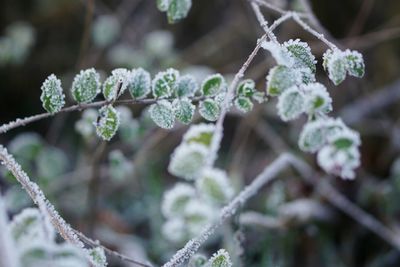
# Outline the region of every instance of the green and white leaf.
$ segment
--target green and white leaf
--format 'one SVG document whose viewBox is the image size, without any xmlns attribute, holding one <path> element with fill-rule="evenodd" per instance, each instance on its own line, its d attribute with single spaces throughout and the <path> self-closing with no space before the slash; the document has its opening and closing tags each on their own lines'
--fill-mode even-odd
<svg viewBox="0 0 400 267">
<path fill-rule="evenodd" d="M 214 124 L 210 124 L 200 123 L 201 124 L 191 125 L 190 127 L 183 137 L 183 142 L 189 144 L 193 143 L 202 145 L 206 147 L 210 146 L 215 129 L 215 125 Z"/>
<path fill-rule="evenodd" d="M 218 169 L 212 168 L 204 169 L 200 176 L 196 181 L 196 189 L 200 192 L 201 196 L 212 203 L 217 204 L 223 204 L 228 202 L 232 198 L 234 191 L 231 183 L 225 171 Z"/>
<path fill-rule="evenodd" d="M 199 88 L 198 84 L 195 79 L 192 75 L 185 75 L 180 77 L 177 81 L 175 85 L 174 91 L 176 96 L 179 97 L 193 97 L 198 90 Z"/>
<path fill-rule="evenodd" d="M 323 84 L 317 83 L 310 83 L 312 84 L 305 85 L 301 88 L 304 90 L 305 94 L 305 112 L 310 115 L 314 114 L 319 112 L 326 113 L 330 112 L 332 109 L 332 100 L 326 88 Z"/>
<path fill-rule="evenodd" d="M 303 93 L 299 89 L 297 86 L 293 86 L 282 93 L 278 98 L 277 108 L 278 110 L 278 114 L 283 121 L 287 121 L 292 120 L 297 118 L 304 112 L 305 106 L 305 97 Z"/>
<path fill-rule="evenodd" d="M 166 129 L 172 129 L 174 125 L 175 121 L 175 115 L 174 110 L 172 105 L 169 101 L 165 100 L 161 100 L 156 103 L 150 106 L 149 111 L 151 119 L 160 127 Z"/>
<path fill-rule="evenodd" d="M 347 50 L 344 52 L 347 63 L 347 70 L 349 75 L 359 78 L 363 78 L 365 71 L 365 66 L 362 54 L 357 51 L 353 51 Z"/>
<path fill-rule="evenodd" d="M 44 82 L 41 87 L 42 93 L 40 98 L 42 102 L 43 108 L 50 113 L 55 113 L 61 110 L 65 103 L 64 99 L 65 97 L 63 90 L 61 86 L 61 82 L 54 74 L 50 74 Z"/>
<path fill-rule="evenodd" d="M 128 89 L 133 99 L 142 99 L 144 98 L 150 93 L 151 89 L 151 78 L 150 73 L 145 70 L 141 68 L 136 68 L 138 69 L 133 69 L 130 74 L 128 82 Z"/>
<path fill-rule="evenodd" d="M 192 199 L 196 197 L 196 190 L 191 184 L 181 182 L 176 184 L 172 188 L 165 192 L 163 198 L 161 208 L 163 215 L 167 218 L 182 217 L 188 203 Z"/>
<path fill-rule="evenodd" d="M 88 103 L 92 101 L 100 92 L 100 76 L 93 67 L 92 69 L 81 70 L 79 74 L 75 76 L 74 80 L 72 84 L 71 91 L 73 97 L 76 102 L 81 103 Z"/>
<path fill-rule="evenodd" d="M 186 17 L 188 14 L 192 5 L 192 0 L 169 0 L 168 10 L 167 11 L 167 15 L 169 23 L 175 23 L 180 20 Z M 163 7 L 162 4 L 161 7 Z"/>
<path fill-rule="evenodd" d="M 212 99 L 207 99 L 205 100 L 200 102 L 199 108 L 199 112 L 202 117 L 209 121 L 216 121 L 218 118 L 221 111 L 220 105 L 214 100 Z"/>
<path fill-rule="evenodd" d="M 120 120 L 119 112 L 112 106 L 108 105 L 103 107 L 99 110 L 99 116 L 96 123 L 95 122 L 96 131 L 97 135 L 104 140 L 108 141 L 111 140 L 119 128 Z"/>
<path fill-rule="evenodd" d="M 250 98 L 248 97 L 243 96 L 239 96 L 235 99 L 234 103 L 236 108 L 241 111 L 241 112 L 246 113 L 252 110 L 254 105 Z"/>
<path fill-rule="evenodd" d="M 203 95 L 208 96 L 214 96 L 225 91 L 227 89 L 227 85 L 225 80 L 223 76 L 220 74 L 214 74 L 209 76 L 202 82 L 201 88 Z"/>
<path fill-rule="evenodd" d="M 309 68 L 314 74 L 316 71 L 316 65 L 317 61 L 315 59 L 314 55 L 313 55 L 309 46 L 306 42 L 302 42 L 298 39 L 294 40 L 290 40 L 284 43 L 283 45 L 294 60 L 294 64 L 293 67 L 298 68 L 305 68 L 303 67 Z"/>
<path fill-rule="evenodd" d="M 195 105 L 193 105 L 191 101 L 187 98 L 183 98 L 181 99 L 175 99 L 172 103 L 173 108 L 174 110 L 175 118 L 179 121 L 184 124 L 189 124 L 192 120 L 195 110 Z"/>
<path fill-rule="evenodd" d="M 176 82 L 179 78 L 179 73 L 177 70 L 170 68 L 163 72 L 159 72 L 155 77 L 153 80 L 152 84 L 152 88 L 153 96 L 156 98 L 166 98 L 171 96 Z"/>
<path fill-rule="evenodd" d="M 288 67 L 281 65 L 271 68 L 267 77 L 267 94 L 273 96 L 277 96 L 287 89 L 293 86 L 298 84 L 301 80 L 299 73 L 295 70 Z"/>
<path fill-rule="evenodd" d="M 119 68 L 112 71 L 112 75 L 107 78 L 103 85 L 103 94 L 104 98 L 108 101 L 113 101 L 115 100 L 124 93 L 128 86 L 130 73 L 127 69 L 121 68 Z"/>
<path fill-rule="evenodd" d="M 220 249 L 210 258 L 208 267 L 209 266 L 212 267 L 232 267 L 232 263 L 228 252 L 226 250 L 222 249 Z"/>
</svg>

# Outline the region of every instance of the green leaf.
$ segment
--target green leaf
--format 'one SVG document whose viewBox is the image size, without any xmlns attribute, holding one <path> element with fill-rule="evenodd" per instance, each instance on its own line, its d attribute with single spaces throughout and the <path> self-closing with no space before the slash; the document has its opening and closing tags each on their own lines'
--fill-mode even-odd
<svg viewBox="0 0 400 267">
<path fill-rule="evenodd" d="M 195 143 L 203 145 L 207 147 L 209 147 L 211 143 L 215 128 L 215 124 L 209 124 L 201 123 L 196 125 L 192 125 L 183 137 L 183 141 L 186 143 L 190 144 L 191 143 Z"/>
<path fill-rule="evenodd" d="M 72 84 L 71 91 L 73 97 L 76 102 L 80 103 L 88 103 L 92 101 L 97 95 L 100 91 L 100 76 L 92 67 L 91 69 L 81 70 L 79 74 L 75 76 L 74 80 Z"/>
<path fill-rule="evenodd" d="M 172 129 L 174 125 L 175 119 L 174 111 L 172 105 L 169 101 L 165 100 L 160 100 L 155 104 L 151 105 L 149 109 L 150 116 L 155 123 L 160 127 L 166 129 Z"/>
<path fill-rule="evenodd" d="M 186 17 L 190 9 L 192 4 L 192 0 L 169 0 L 169 4 L 167 12 L 167 15 L 169 23 L 175 23 L 180 20 Z"/>
<path fill-rule="evenodd" d="M 119 68 L 112 71 L 112 75 L 107 78 L 103 85 L 103 95 L 106 100 L 111 101 L 115 100 L 124 93 L 128 85 L 128 80 L 130 73 L 127 69 L 121 68 Z"/>
<path fill-rule="evenodd" d="M 269 73 L 267 77 L 267 93 L 272 96 L 277 96 L 287 89 L 295 85 L 299 82 L 299 73 L 294 70 L 288 67 L 281 65 L 280 65 L 273 67 L 269 72 Z"/>
<path fill-rule="evenodd" d="M 219 105 L 215 100 L 211 99 L 207 99 L 205 100 L 200 102 L 199 111 L 200 115 L 207 120 L 212 121 L 216 121 L 218 118 L 221 110 Z"/>
<path fill-rule="evenodd" d="M 224 77 L 220 74 L 215 74 L 207 77 L 203 82 L 201 88 L 203 95 L 208 96 L 213 96 L 224 91 L 225 91 L 227 85 L 226 84 Z"/>
<path fill-rule="evenodd" d="M 55 113 L 61 110 L 62 108 L 65 104 L 63 90 L 61 86 L 61 82 L 54 74 L 50 74 L 44 82 L 41 88 L 42 92 L 40 99 L 41 99 L 43 106 L 44 109 L 50 113 Z"/>
<path fill-rule="evenodd" d="M 133 99 L 142 99 L 144 98 L 150 93 L 151 89 L 151 77 L 149 73 L 145 70 L 141 68 L 132 69 L 128 84 L 128 89 Z"/>
<path fill-rule="evenodd" d="M 104 249 L 100 247 L 96 247 L 89 250 L 89 254 L 96 267 L 105 267 L 107 266 L 107 262 L 105 254 Z"/>
<path fill-rule="evenodd" d="M 190 259 L 188 265 L 188 267 L 206 267 L 207 262 L 207 258 L 204 255 L 200 254 L 194 254 Z"/>
<path fill-rule="evenodd" d="M 171 68 L 163 72 L 159 72 L 155 77 L 153 80 L 152 88 L 153 96 L 156 98 L 166 98 L 171 96 L 176 82 L 179 77 L 179 72 L 176 70 Z"/>
<path fill-rule="evenodd" d="M 279 96 L 277 106 L 278 110 L 278 114 L 281 118 L 283 121 L 287 121 L 295 119 L 299 117 L 304 110 L 305 106 L 305 99 L 304 95 L 299 89 L 297 86 L 293 86 L 285 91 Z"/>
<path fill-rule="evenodd" d="M 109 105 L 102 107 L 99 111 L 99 116 L 95 125 L 96 127 L 96 134 L 104 140 L 109 141 L 114 136 L 117 131 L 119 127 L 120 120 L 119 113 L 113 106 Z"/>
<path fill-rule="evenodd" d="M 183 99 L 175 99 L 172 104 L 174 111 L 175 117 L 176 119 L 184 124 L 189 124 L 192 120 L 194 114 L 195 108 L 195 107 L 189 99 L 185 98 Z"/>
<path fill-rule="evenodd" d="M 247 79 L 240 82 L 237 88 L 237 94 L 241 96 L 250 97 L 252 97 L 255 92 L 255 83 L 254 81 L 250 79 Z"/>
<path fill-rule="evenodd" d="M 209 261 L 209 266 L 212 267 L 232 267 L 232 263 L 230 259 L 230 257 L 227 251 L 223 249 L 221 249 L 216 253 L 215 253 Z"/>
<path fill-rule="evenodd" d="M 174 91 L 176 96 L 179 97 L 193 97 L 197 91 L 198 89 L 198 85 L 195 79 L 192 75 L 185 75 L 181 77 L 180 77 L 176 83 L 175 86 Z"/>
<path fill-rule="evenodd" d="M 212 203 L 223 204 L 229 201 L 232 197 L 234 192 L 233 188 L 225 171 L 219 169 L 212 168 L 208 169 L 204 169 L 200 177 L 196 181 L 196 187 L 203 197 L 208 200 L 212 202 Z"/>
<path fill-rule="evenodd" d="M 347 70 L 349 74 L 349 75 L 360 78 L 364 76 L 365 70 L 365 66 L 362 54 L 358 53 L 360 52 L 347 50 L 345 52 L 345 56 L 347 63 Z"/>
<path fill-rule="evenodd" d="M 170 0 L 157 0 L 157 8 L 162 12 L 166 12 L 168 9 L 168 5 L 169 7 Z"/>
<path fill-rule="evenodd" d="M 338 85 L 344 81 L 346 77 L 347 67 L 347 65 L 346 60 L 342 51 L 338 50 L 333 50 L 335 51 L 328 50 L 324 55 L 324 65 L 326 69 L 328 72 L 328 76 L 332 82 L 336 85 Z"/>
<path fill-rule="evenodd" d="M 297 68 L 302 68 L 306 67 L 309 68 L 314 74 L 316 71 L 316 61 L 314 56 L 312 53 L 310 48 L 308 44 L 304 42 L 302 42 L 298 39 L 294 40 L 290 40 L 284 43 L 283 45 L 285 46 L 289 53 L 294 59 L 294 67 Z"/>
<path fill-rule="evenodd" d="M 234 103 L 237 109 L 244 113 L 246 113 L 252 110 L 253 108 L 253 104 L 250 98 L 244 96 L 240 96 L 235 99 Z"/>
</svg>

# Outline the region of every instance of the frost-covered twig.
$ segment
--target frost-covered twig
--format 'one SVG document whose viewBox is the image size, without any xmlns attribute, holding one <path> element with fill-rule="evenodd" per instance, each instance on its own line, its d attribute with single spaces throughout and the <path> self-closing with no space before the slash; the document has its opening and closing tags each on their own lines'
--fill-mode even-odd
<svg viewBox="0 0 400 267">
<path fill-rule="evenodd" d="M 272 42 L 278 43 L 275 35 L 272 31 L 268 26 L 268 23 L 261 12 L 259 5 L 253 2 L 251 4 L 253 10 L 256 15 L 257 19 L 267 35 Z"/>
<path fill-rule="evenodd" d="M 204 228 L 200 234 L 195 238 L 189 241 L 183 248 L 176 252 L 174 256 L 166 263 L 162 267 L 174 267 L 179 266 L 189 259 L 200 247 L 215 231 L 220 226 L 227 220 L 234 215 L 239 207 L 245 203 L 248 199 L 254 195 L 266 184 L 272 181 L 278 173 L 287 167 L 289 163 L 289 158 L 287 154 L 282 154 L 259 174 L 253 181 L 253 182 L 244 189 L 227 205 L 221 210 L 217 222 Z"/>
<path fill-rule="evenodd" d="M 8 225 L 8 220 L 4 201 L 0 193 L 0 266 L 13 267 L 19 267 L 18 256 L 16 253 L 16 249 L 13 241 L 11 237 Z"/>
<path fill-rule="evenodd" d="M 100 101 L 84 104 L 78 104 L 74 105 L 64 108 L 57 112 L 53 113 L 43 113 L 35 115 L 20 119 L 17 119 L 8 123 L 4 124 L 0 126 L 0 134 L 6 133 L 10 130 L 47 118 L 48 118 L 60 113 L 79 111 L 90 108 L 94 108 L 104 106 L 110 103 L 110 101 L 103 100 L 105 101 Z M 143 104 L 147 105 L 156 103 L 159 100 L 150 98 L 148 99 L 135 99 L 117 100 L 112 103 L 116 104 Z M 191 100 L 194 101 L 200 101 L 205 97 L 192 97 Z"/>
</svg>

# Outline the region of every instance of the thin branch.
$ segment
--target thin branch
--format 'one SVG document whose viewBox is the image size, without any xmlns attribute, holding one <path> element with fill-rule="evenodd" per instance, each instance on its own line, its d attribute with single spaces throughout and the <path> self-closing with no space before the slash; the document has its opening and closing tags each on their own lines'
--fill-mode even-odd
<svg viewBox="0 0 400 267">
<path fill-rule="evenodd" d="M 260 24 L 263 29 L 268 36 L 271 41 L 275 43 L 278 43 L 277 39 L 273 32 L 272 31 L 268 26 L 268 22 L 265 19 L 260 9 L 260 6 L 254 2 L 252 2 L 251 5 L 253 10 L 256 15 L 256 17 Z"/>
<path fill-rule="evenodd" d="M 79 111 L 90 108 L 95 108 L 110 104 L 112 102 L 103 100 L 104 101 L 100 101 L 84 104 L 78 104 L 67 107 L 62 109 L 58 112 L 52 114 L 50 113 L 43 113 L 20 119 L 20 118 L 0 126 L 0 135 L 7 132 L 18 127 L 24 126 L 37 121 L 54 116 L 61 113 L 71 112 L 75 111 Z M 159 100 L 150 98 L 146 99 L 137 100 L 135 99 L 117 100 L 112 103 L 117 104 L 125 104 L 129 105 L 134 104 L 142 104 L 147 105 L 156 103 Z M 195 97 L 190 98 L 191 100 L 196 102 L 205 98 L 201 96 Z M 172 100 L 171 98 L 166 100 Z"/>
</svg>

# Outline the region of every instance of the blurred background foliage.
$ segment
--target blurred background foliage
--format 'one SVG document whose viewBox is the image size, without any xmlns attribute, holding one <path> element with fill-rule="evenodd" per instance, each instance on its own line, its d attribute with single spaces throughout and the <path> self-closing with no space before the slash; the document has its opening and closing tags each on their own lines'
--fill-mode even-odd
<svg viewBox="0 0 400 267">
<path fill-rule="evenodd" d="M 212 72 L 220 72 L 228 78 L 240 68 L 262 33 L 247 1 L 233 0 L 194 1 L 188 17 L 177 24 L 168 24 L 165 14 L 158 11 L 154 0 L 23 0 L 1 0 L 0 6 L 0 124 L 16 118 L 43 112 L 39 99 L 41 83 L 51 72 L 62 78 L 64 90 L 68 90 L 74 76 L 80 69 L 91 67 L 101 70 L 104 78 L 113 69 L 119 67 L 143 67 L 153 73 L 171 66 L 200 78 Z M 169 132 L 156 128 L 148 118 L 143 105 L 120 108 L 124 119 L 119 135 L 107 144 L 96 139 L 90 126 L 96 114 L 92 112 L 64 114 L 23 127 L 0 136 L 0 142 L 6 145 L 36 182 L 40 185 L 59 210 L 71 224 L 110 247 L 137 259 L 148 259 L 157 264 L 164 262 L 182 244 L 172 244 L 160 233 L 164 219 L 159 211 L 162 194 L 178 180 L 165 171 L 170 155 L 187 127 L 180 126 Z M 334 42 L 344 48 L 356 49 L 363 53 L 366 64 L 366 76 L 362 79 L 349 79 L 336 88 L 329 82 L 320 65 L 322 53 L 327 49 L 290 21 L 278 28 L 276 32 L 280 41 L 298 38 L 309 42 L 319 61 L 320 80 L 327 86 L 334 101 L 334 114 L 342 117 L 345 122 L 362 134 L 362 165 L 354 182 L 331 180 L 334 186 L 354 202 L 391 227 L 400 231 L 400 161 L 396 160 L 400 153 L 400 0 L 312 0 L 312 9 Z M 400 252 L 334 208 L 291 172 L 285 172 L 280 179 L 255 197 L 232 222 L 224 227 L 216 238 L 205 245 L 203 251 L 208 254 L 223 246 L 229 250 L 237 266 L 324 266 L 371 267 L 400 265 Z M 283 151 L 293 151 L 314 165 L 314 157 L 298 152 L 297 139 L 303 120 L 288 124 L 277 119 L 275 105 L 269 103 L 257 107 L 245 117 L 234 112 L 226 119 L 225 133 L 218 165 L 228 171 L 237 189 L 248 183 L 261 169 Z M 15 213 L 32 204 L 10 174 L 3 170 L 0 179 L 11 212 Z M 258 90 L 264 90 L 266 74 L 274 62 L 267 52 L 261 52 L 249 69 L 246 77 L 256 79 Z M 302 9 L 302 1 L 273 0 L 275 4 L 288 9 Z M 110 258 L 110 266 L 127 266 L 115 259 Z M 275 19 L 277 14 L 265 11 L 268 21 Z M 68 94 L 67 103 L 73 103 Z"/>
</svg>

